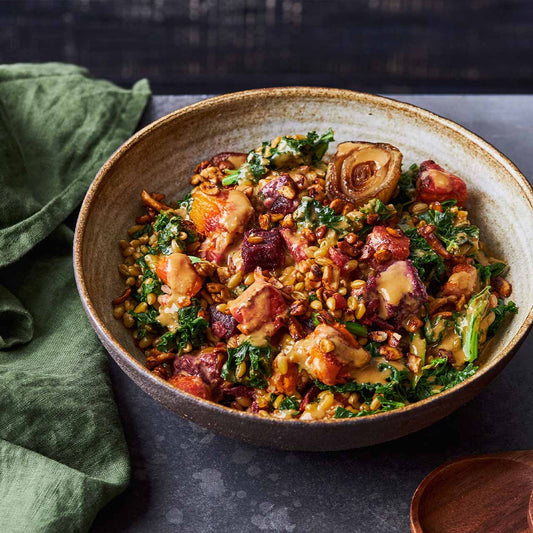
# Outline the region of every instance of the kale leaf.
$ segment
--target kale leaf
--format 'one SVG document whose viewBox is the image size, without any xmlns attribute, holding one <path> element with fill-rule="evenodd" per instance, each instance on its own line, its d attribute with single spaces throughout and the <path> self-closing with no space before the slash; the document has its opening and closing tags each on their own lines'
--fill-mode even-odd
<svg viewBox="0 0 533 533">
<path fill-rule="evenodd" d="M 477 368 L 471 363 L 461 370 L 457 369 L 450 364 L 447 358 L 437 358 L 423 368 L 421 375 L 416 383 L 411 378 L 409 370 L 400 370 L 388 363 L 382 363 L 379 367 L 380 371 L 388 370 L 390 374 L 385 384 L 375 383 L 357 383 L 353 381 L 329 387 L 316 379 L 315 384 L 319 389 L 340 393 L 353 392 L 358 392 L 365 403 L 370 403 L 374 397 L 378 398 L 381 405 L 379 409 L 371 411 L 367 409 L 354 413 L 342 407 L 338 407 L 335 413 L 335 418 L 349 418 L 369 415 L 392 410 L 423 399 L 448 389 L 465 380 L 476 372 Z"/>
<path fill-rule="evenodd" d="M 145 226 L 131 234 L 131 239 L 137 239 L 143 235 L 148 234 L 146 235 L 151 235 L 152 228 L 150 224 L 146 224 Z"/>
<path fill-rule="evenodd" d="M 293 396 L 289 396 L 284 398 L 279 407 L 279 410 L 293 410 L 298 411 L 300 407 L 300 403 L 298 399 Z"/>
<path fill-rule="evenodd" d="M 363 207 L 360 208 L 360 211 L 366 215 L 373 214 L 377 214 L 382 222 L 386 220 L 392 216 L 396 213 L 396 209 L 393 207 L 389 207 L 380 200 L 376 198 L 366 203 Z"/>
<path fill-rule="evenodd" d="M 154 293 L 156 296 L 162 294 L 162 289 L 161 291 L 162 284 L 157 275 L 155 275 L 147 264 L 144 257 L 141 257 L 135 262 L 141 267 L 143 279 L 141 285 L 137 291 L 133 296 L 138 301 L 143 302 L 147 302 L 147 297 L 150 293 Z"/>
<path fill-rule="evenodd" d="M 483 265 L 479 264 L 479 263 L 475 265 L 479 272 L 479 278 L 482 283 L 487 283 L 491 279 L 502 274 L 507 268 L 507 264 L 500 262 L 496 262 L 488 265 Z"/>
<path fill-rule="evenodd" d="M 182 308 L 178 310 L 178 317 L 179 325 L 176 330 L 167 332 L 161 336 L 157 345 L 157 349 L 161 351 L 166 352 L 177 349 L 181 351 L 189 342 L 194 349 L 200 347 L 205 341 L 205 332 L 209 322 L 205 318 L 198 316 L 198 312 L 202 309 L 201 306 L 197 300 L 193 300 L 192 305 Z"/>
<path fill-rule="evenodd" d="M 446 247 L 447 251 L 451 253 L 457 253 L 462 245 L 467 244 L 475 244 L 479 238 L 479 227 L 472 225 L 462 225 L 456 226 L 454 225 L 457 215 L 451 211 L 450 207 L 452 207 L 456 204 L 456 200 L 442 202 L 443 212 L 431 209 L 418 215 L 419 219 L 424 221 L 428 224 L 436 226 L 436 234 Z"/>
<path fill-rule="evenodd" d="M 339 406 L 335 409 L 334 418 L 339 419 L 352 418 L 357 417 L 359 413 L 356 413 L 349 410 L 343 407 Z"/>
<path fill-rule="evenodd" d="M 341 239 L 353 229 L 351 221 L 345 216 L 336 214 L 334 210 L 327 206 L 325 206 L 316 200 L 309 197 L 303 197 L 300 205 L 293 214 L 293 218 L 300 224 L 309 226 L 313 228 L 323 225 L 336 231 Z"/>
<path fill-rule="evenodd" d="M 401 173 L 398 185 L 399 190 L 398 194 L 394 199 L 394 203 L 397 208 L 402 207 L 414 201 L 416 189 L 416 180 L 419 168 L 417 164 L 412 164 L 406 171 Z"/>
<path fill-rule="evenodd" d="M 136 325 L 138 336 L 141 339 L 146 336 L 146 326 L 149 325 L 159 327 L 162 325 L 157 321 L 158 312 L 153 306 L 149 306 L 146 312 L 142 312 L 138 313 L 132 310 L 127 312 L 136 320 Z"/>
<path fill-rule="evenodd" d="M 404 233 L 410 238 L 410 260 L 417 270 L 421 279 L 427 282 L 434 280 L 440 281 L 445 273 L 445 266 L 441 257 L 435 252 L 424 238 L 420 236 L 415 228 L 404 228 Z"/>
<path fill-rule="evenodd" d="M 268 383 L 266 378 L 270 377 L 272 370 L 271 366 L 273 353 L 270 346 L 259 347 L 254 345 L 249 341 L 245 341 L 236 348 L 228 348 L 228 358 L 222 369 L 221 376 L 227 381 L 234 383 L 239 383 L 246 386 L 263 389 L 267 387 Z M 236 374 L 237 368 L 242 362 L 246 363 L 246 371 L 242 377 L 237 378 Z"/>
<path fill-rule="evenodd" d="M 271 160 L 277 168 L 284 165 L 288 155 L 293 163 L 295 158 L 298 162 L 307 164 L 319 162 L 323 157 L 328 149 L 329 143 L 334 141 L 334 132 L 330 127 L 326 133 L 320 136 L 314 131 L 309 132 L 306 137 L 296 139 L 284 136 L 275 148 L 271 149 Z"/>
<path fill-rule="evenodd" d="M 271 168 L 281 168 L 298 164 L 314 164 L 319 162 L 325 154 L 329 145 L 335 138 L 331 127 L 324 135 L 320 136 L 314 131 L 310 132 L 304 137 L 296 139 L 291 137 L 283 136 L 275 147 L 271 147 L 271 142 L 263 142 L 261 147 L 248 153 L 247 160 L 239 169 L 228 171 L 222 181 L 223 186 L 235 185 L 246 178 L 256 182 L 266 174 Z"/>
<path fill-rule="evenodd" d="M 176 215 L 171 215 L 161 212 L 157 217 L 153 225 L 154 230 L 158 233 L 158 237 L 157 244 L 159 251 L 165 255 L 170 255 L 173 251 L 171 244 L 173 240 L 182 251 L 185 251 L 187 244 L 198 240 L 198 236 L 195 231 L 191 229 L 189 225 L 184 224 L 182 218 Z M 187 234 L 186 240 L 180 240 L 179 235 L 183 232 Z"/>
<path fill-rule="evenodd" d="M 516 314 L 518 311 L 516 304 L 512 301 L 505 303 L 503 299 L 499 298 L 498 301 L 498 306 L 491 310 L 495 313 L 495 319 L 489 327 L 487 333 L 489 337 L 495 335 L 497 331 L 504 319 L 507 314 Z"/>
</svg>

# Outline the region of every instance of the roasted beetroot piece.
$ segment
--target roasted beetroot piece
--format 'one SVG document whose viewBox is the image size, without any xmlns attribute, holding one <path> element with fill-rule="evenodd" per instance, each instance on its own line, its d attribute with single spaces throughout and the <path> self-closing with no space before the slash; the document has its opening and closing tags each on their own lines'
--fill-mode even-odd
<svg viewBox="0 0 533 533">
<path fill-rule="evenodd" d="M 445 296 L 454 295 L 458 297 L 464 296 L 467 301 L 473 293 L 478 292 L 479 288 L 478 275 L 478 271 L 474 266 L 466 264 L 460 264 L 453 267 L 452 273 L 443 288 L 442 293 Z"/>
<path fill-rule="evenodd" d="M 210 400 L 212 399 L 210 387 L 199 377 L 183 374 L 179 374 L 169 378 L 168 383 L 183 391 L 203 399 Z"/>
<path fill-rule="evenodd" d="M 304 260 L 308 258 L 307 252 L 309 245 L 308 241 L 299 233 L 293 231 L 287 228 L 282 228 L 281 233 L 282 237 L 289 251 L 294 258 L 298 261 Z"/>
<path fill-rule="evenodd" d="M 252 272 L 256 267 L 260 267 L 264 270 L 272 270 L 283 266 L 285 257 L 283 246 L 283 240 L 277 228 L 269 230 L 262 230 L 258 229 L 250 230 L 245 233 L 241 247 L 244 271 L 245 273 Z"/>
<path fill-rule="evenodd" d="M 333 246 L 331 246 L 328 251 L 329 256 L 333 263 L 337 266 L 342 270 L 346 265 L 351 258 L 346 254 L 341 251 L 337 248 Z"/>
<path fill-rule="evenodd" d="M 218 337 L 225 340 L 237 333 L 239 333 L 237 329 L 237 321 L 232 316 L 217 310 L 215 305 L 211 305 L 208 309 L 210 316 L 212 332 Z"/>
<path fill-rule="evenodd" d="M 395 261 L 388 266 L 376 276 L 375 281 L 376 290 L 378 294 L 380 303 L 378 314 L 379 318 L 386 320 L 390 320 L 398 328 L 405 319 L 417 313 L 421 305 L 427 302 L 428 298 L 426 290 L 424 285 L 420 279 L 417 271 L 413 266 L 410 260 L 405 261 Z"/>
<path fill-rule="evenodd" d="M 372 231 L 367 237 L 366 244 L 366 249 L 372 251 L 372 258 L 373 266 L 385 264 L 393 260 L 404 260 L 408 258 L 410 253 L 409 247 L 410 245 L 410 240 L 401 230 L 388 227 L 382 225 L 380 226 L 375 226 Z"/>
<path fill-rule="evenodd" d="M 287 318 L 288 314 L 288 307 L 281 293 L 271 285 L 262 279 L 258 279 L 251 285 L 236 299 L 228 303 L 229 308 L 231 313 L 240 325 L 239 328 L 244 334 L 254 334 L 255 336 L 267 338 L 272 337 L 275 333 L 283 324 L 283 320 Z"/>
<path fill-rule="evenodd" d="M 249 398 L 253 400 L 256 396 L 255 389 L 246 386 L 238 385 L 239 386 L 234 386 L 224 389 L 223 392 L 224 396 L 227 396 L 232 398 L 243 397 Z"/>
<path fill-rule="evenodd" d="M 428 203 L 428 204 L 436 201 L 441 202 L 448 200 L 457 200 L 457 205 L 463 206 L 467 198 L 467 188 L 465 182 L 460 178 L 442 168 L 433 161 L 429 160 L 423 162 L 419 168 L 416 185 L 417 196 L 416 197 L 417 201 Z"/>
<path fill-rule="evenodd" d="M 291 213 L 295 210 L 299 203 L 296 197 L 296 193 L 297 189 L 294 183 L 288 174 L 283 173 L 283 174 L 264 185 L 260 191 L 260 194 L 263 198 L 263 202 L 266 208 L 273 214 L 286 214 Z M 293 198 L 287 198 L 280 193 L 281 187 L 285 187 L 284 191 L 289 189 L 295 193 Z M 291 197 L 292 193 L 286 193 Z"/>
<path fill-rule="evenodd" d="M 208 385 L 211 392 L 211 398 L 218 398 L 220 395 L 220 388 L 223 382 L 220 373 L 226 358 L 226 353 L 225 348 L 217 347 L 204 348 L 201 352 L 194 354 L 187 354 L 174 358 L 174 376 L 187 374 L 186 375 L 199 377 L 204 383 Z"/>
</svg>

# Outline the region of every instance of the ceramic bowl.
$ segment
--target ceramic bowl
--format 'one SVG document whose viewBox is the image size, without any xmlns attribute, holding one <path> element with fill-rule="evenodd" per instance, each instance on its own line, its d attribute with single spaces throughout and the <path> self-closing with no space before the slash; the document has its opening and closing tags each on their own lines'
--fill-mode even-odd
<svg viewBox="0 0 533 533">
<path fill-rule="evenodd" d="M 147 126 L 123 144 L 103 166 L 90 188 L 82 205 L 75 236 L 74 265 L 79 292 L 89 318 L 102 343 L 121 368 L 148 394 L 179 415 L 221 434 L 259 445 L 298 450 L 336 450 L 366 446 L 394 439 L 423 428 L 444 417 L 472 398 L 495 377 L 510 360 L 532 325 L 533 263 L 533 192 L 526 180 L 512 162 L 485 141 L 457 124 L 417 107 L 382 97 L 343 90 L 299 87 L 249 91 L 212 98 L 176 111 Z M 361 140 L 386 142 L 397 146 L 404 155 L 404 166 L 430 158 L 465 179 L 469 189 L 468 207 L 473 221 L 481 227 L 483 238 L 496 254 L 509 262 L 513 296 L 519 311 L 486 349 L 480 370 L 462 384 L 434 397 L 400 409 L 372 416 L 338 421 L 285 421 L 257 417 L 202 400 L 174 388 L 145 369 L 140 351 L 135 347 L 130 333 L 112 315 L 111 299 L 122 292 L 123 282 L 116 269 L 121 260 L 118 243 L 141 210 L 139 195 L 142 188 L 167 194 L 171 198 L 181 197 L 190 189 L 189 180 L 196 164 L 214 154 L 225 151 L 244 151 L 280 134 L 305 133 L 312 130 L 321 131 L 334 127 L 336 141 Z"/>
</svg>

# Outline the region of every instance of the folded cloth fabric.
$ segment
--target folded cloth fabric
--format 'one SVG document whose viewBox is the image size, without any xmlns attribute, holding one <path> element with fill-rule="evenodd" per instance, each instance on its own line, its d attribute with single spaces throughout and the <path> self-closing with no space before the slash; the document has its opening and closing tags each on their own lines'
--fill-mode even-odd
<svg viewBox="0 0 533 533">
<path fill-rule="evenodd" d="M 129 478 L 128 454 L 110 385 L 106 356 L 85 316 L 75 287 L 72 264 L 72 232 L 63 222 L 78 205 L 100 166 L 135 129 L 150 94 L 147 80 L 136 83 L 132 90 L 121 89 L 106 81 L 91 79 L 86 70 L 72 65 L 51 63 L 0 66 L 0 530 L 4 532 L 63 531 L 87 531 L 98 510 L 125 487 Z"/>
</svg>

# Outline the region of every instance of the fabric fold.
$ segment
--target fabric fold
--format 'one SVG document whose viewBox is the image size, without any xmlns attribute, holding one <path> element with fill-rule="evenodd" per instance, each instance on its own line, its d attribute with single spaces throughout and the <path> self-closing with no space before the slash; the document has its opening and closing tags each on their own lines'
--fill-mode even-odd
<svg viewBox="0 0 533 533">
<path fill-rule="evenodd" d="M 14 295 L 4 287 L 0 286 L 0 350 L 29 342 L 33 335 L 33 319 L 31 315 Z"/>
<path fill-rule="evenodd" d="M 109 379 L 107 357 L 84 313 L 75 285 L 72 261 L 73 231 L 62 222 L 80 203 L 92 179 L 108 157 L 134 132 L 150 93 L 147 81 L 138 82 L 131 90 L 121 89 L 106 81 L 91 79 L 86 70 L 74 65 L 53 64 L 0 66 L 0 256 L 0 530 L 12 532 L 87 531 L 99 509 L 127 485 L 129 477 L 128 453 Z"/>
</svg>

